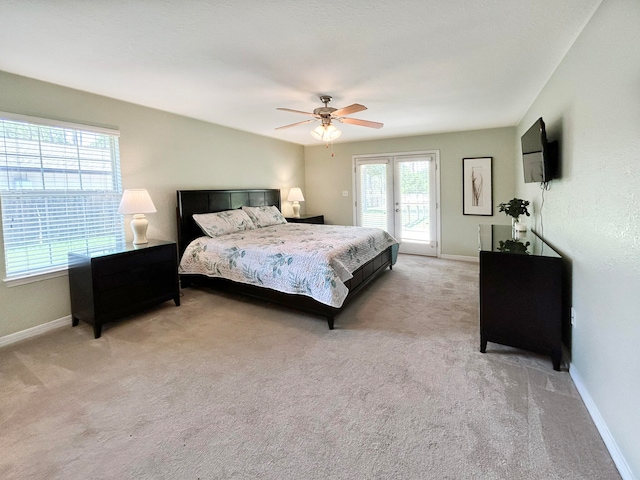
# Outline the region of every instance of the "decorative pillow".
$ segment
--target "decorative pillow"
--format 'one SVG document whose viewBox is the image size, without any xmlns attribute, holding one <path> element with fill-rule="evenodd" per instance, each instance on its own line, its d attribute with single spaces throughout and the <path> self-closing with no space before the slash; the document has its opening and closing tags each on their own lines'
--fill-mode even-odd
<svg viewBox="0 0 640 480">
<path fill-rule="evenodd" d="M 200 227 L 204 233 L 210 237 L 214 237 L 236 232 L 255 229 L 255 226 L 249 216 L 242 210 L 238 209 L 213 213 L 201 214 L 193 214 L 193 219 Z"/>
<path fill-rule="evenodd" d="M 271 225 L 286 224 L 286 220 L 278 208 L 272 205 L 273 206 L 265 206 L 251 207 L 243 206 L 242 210 L 247 213 L 257 228 L 266 227 Z"/>
</svg>

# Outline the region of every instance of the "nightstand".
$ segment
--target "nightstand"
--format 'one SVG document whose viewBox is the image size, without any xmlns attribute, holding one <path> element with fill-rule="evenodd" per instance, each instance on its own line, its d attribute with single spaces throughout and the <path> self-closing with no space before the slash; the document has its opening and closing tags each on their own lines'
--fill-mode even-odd
<svg viewBox="0 0 640 480">
<path fill-rule="evenodd" d="M 287 222 L 292 223 L 297 223 L 318 224 L 324 224 L 324 215 L 302 215 L 299 217 L 286 217 Z"/>
<path fill-rule="evenodd" d="M 69 280 L 72 315 L 72 326 L 78 326 L 79 319 L 93 325 L 95 339 L 100 338 L 103 324 L 122 318 L 154 305 L 173 299 L 177 307 L 181 304 L 177 268 L 177 247 L 175 242 L 150 240 L 148 244 L 138 245 L 127 244 L 105 251 L 95 253 L 69 253 Z"/>
</svg>

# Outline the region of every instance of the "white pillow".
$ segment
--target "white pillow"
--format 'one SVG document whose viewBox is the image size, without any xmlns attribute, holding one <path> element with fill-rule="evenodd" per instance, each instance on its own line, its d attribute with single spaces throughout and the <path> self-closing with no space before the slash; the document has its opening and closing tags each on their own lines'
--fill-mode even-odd
<svg viewBox="0 0 640 480">
<path fill-rule="evenodd" d="M 255 226 L 249 216 L 242 210 L 238 209 L 213 213 L 201 214 L 193 214 L 193 219 L 200 227 L 204 233 L 210 237 L 214 237 L 236 232 L 255 229 Z"/>
<path fill-rule="evenodd" d="M 265 206 L 251 207 L 243 206 L 242 210 L 247 213 L 257 228 L 266 227 L 271 225 L 286 224 L 286 220 L 277 207 L 272 205 L 270 206 Z"/>
</svg>

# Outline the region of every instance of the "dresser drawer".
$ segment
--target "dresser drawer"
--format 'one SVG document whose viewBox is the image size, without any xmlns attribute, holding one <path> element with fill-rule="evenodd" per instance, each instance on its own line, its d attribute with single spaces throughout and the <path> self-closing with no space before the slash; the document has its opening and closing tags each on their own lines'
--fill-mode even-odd
<svg viewBox="0 0 640 480">
<path fill-rule="evenodd" d="M 102 291 L 134 285 L 135 283 L 146 282 L 149 277 L 148 265 L 142 264 L 141 266 L 140 262 L 131 262 L 131 264 L 136 265 L 126 270 L 120 270 L 98 273 L 97 271 L 94 281 L 94 288 L 98 291 Z"/>
<path fill-rule="evenodd" d="M 115 273 L 125 272 L 129 273 L 134 270 L 158 262 L 175 261 L 176 257 L 176 250 L 174 246 L 170 245 L 166 245 L 118 255 L 99 258 L 93 260 L 93 268 L 94 274 L 98 277 L 112 275 Z"/>
<path fill-rule="evenodd" d="M 133 283 L 131 284 L 97 292 L 95 296 L 95 306 L 100 318 L 116 318 L 122 315 L 122 312 L 127 311 L 136 305 L 141 299 L 146 298 L 146 288 L 144 283 Z"/>
</svg>

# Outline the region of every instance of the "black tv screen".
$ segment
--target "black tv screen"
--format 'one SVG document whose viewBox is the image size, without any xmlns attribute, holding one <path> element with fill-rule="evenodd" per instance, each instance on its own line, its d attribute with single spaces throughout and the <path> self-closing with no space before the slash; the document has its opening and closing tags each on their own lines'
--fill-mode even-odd
<svg viewBox="0 0 640 480">
<path fill-rule="evenodd" d="M 545 183 L 551 180 L 554 176 L 556 170 L 557 158 L 557 141 L 553 142 L 548 142 L 546 136 L 545 123 L 541 117 L 525 132 L 521 139 L 523 159 L 523 165 L 524 179 L 525 183 Z"/>
</svg>

